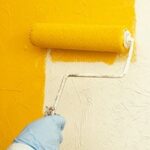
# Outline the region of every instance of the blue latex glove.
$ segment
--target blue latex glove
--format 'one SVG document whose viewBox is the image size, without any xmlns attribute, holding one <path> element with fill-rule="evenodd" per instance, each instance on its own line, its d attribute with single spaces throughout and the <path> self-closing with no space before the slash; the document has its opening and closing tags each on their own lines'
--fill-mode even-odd
<svg viewBox="0 0 150 150">
<path fill-rule="evenodd" d="M 14 141 L 14 142 L 19 143 L 23 143 L 28 145 L 34 149 L 37 150 L 57 150 L 59 149 L 59 145 L 62 141 L 62 137 L 61 132 L 63 130 L 65 122 L 63 117 L 62 117 L 58 115 L 54 115 L 52 116 L 48 116 L 38 120 L 32 123 L 25 128 L 21 133 Z"/>
</svg>

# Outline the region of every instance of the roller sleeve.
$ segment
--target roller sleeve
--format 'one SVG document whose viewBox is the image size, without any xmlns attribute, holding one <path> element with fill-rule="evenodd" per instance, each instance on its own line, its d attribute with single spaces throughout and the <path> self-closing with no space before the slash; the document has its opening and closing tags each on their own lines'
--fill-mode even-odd
<svg viewBox="0 0 150 150">
<path fill-rule="evenodd" d="M 125 31 L 123 26 L 109 26 L 93 25 L 89 25 L 69 24 L 58 24 L 42 23 L 38 23 L 34 25 L 33 26 L 31 32 L 31 40 L 33 44 L 39 47 L 43 48 L 64 49 L 80 50 L 89 51 L 113 52 L 118 53 L 123 53 L 127 51 L 127 50 L 124 46 L 124 31 Z"/>
</svg>

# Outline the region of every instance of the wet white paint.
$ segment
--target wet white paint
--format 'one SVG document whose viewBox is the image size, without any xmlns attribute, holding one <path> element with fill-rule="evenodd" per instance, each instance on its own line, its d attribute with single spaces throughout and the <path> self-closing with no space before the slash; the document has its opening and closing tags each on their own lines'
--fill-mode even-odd
<svg viewBox="0 0 150 150">
<path fill-rule="evenodd" d="M 99 149 L 106 150 L 150 150 L 150 37 L 149 39 L 150 31 L 150 23 L 149 19 L 150 9 L 150 0 L 136 0 L 137 24 L 136 40 L 137 50 L 137 61 L 131 65 L 128 75 L 122 79 L 87 79 L 74 78 L 68 80 L 57 111 L 66 118 L 66 126 L 64 132 L 64 141 L 60 148 L 63 150 L 92 150 L 90 149 L 99 150 Z M 51 63 L 49 58 L 47 58 L 46 65 L 46 72 L 45 105 L 49 105 L 53 104 L 62 76 L 67 73 L 101 73 L 99 74 L 119 72 L 123 64 L 119 62 L 112 66 L 110 66 L 100 63 L 86 63 L 82 64 L 70 63 Z"/>
</svg>

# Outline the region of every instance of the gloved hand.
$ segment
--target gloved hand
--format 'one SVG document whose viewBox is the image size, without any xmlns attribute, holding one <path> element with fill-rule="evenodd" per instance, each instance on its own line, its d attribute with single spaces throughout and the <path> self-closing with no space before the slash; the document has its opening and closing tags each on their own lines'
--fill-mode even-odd
<svg viewBox="0 0 150 150">
<path fill-rule="evenodd" d="M 61 132 L 63 130 L 65 122 L 63 117 L 62 117 L 58 115 L 54 115 L 52 116 L 48 116 L 38 120 L 32 123 L 25 128 L 21 133 L 14 141 L 14 142 L 19 143 L 23 143 L 28 145 L 34 149 L 37 150 L 57 150 L 59 149 L 59 145 L 62 141 L 62 137 Z"/>
</svg>

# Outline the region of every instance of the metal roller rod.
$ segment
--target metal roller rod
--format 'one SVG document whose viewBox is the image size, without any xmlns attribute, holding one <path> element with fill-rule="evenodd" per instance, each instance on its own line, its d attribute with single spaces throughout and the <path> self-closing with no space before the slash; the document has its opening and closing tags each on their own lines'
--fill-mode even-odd
<svg viewBox="0 0 150 150">
<path fill-rule="evenodd" d="M 51 115 L 55 114 L 55 112 L 57 108 L 57 106 L 61 98 L 61 96 L 64 90 L 64 88 L 66 84 L 68 78 L 73 78 L 71 77 L 77 78 L 75 77 L 86 78 L 112 78 L 110 79 L 123 78 L 127 73 L 129 68 L 133 53 L 134 47 L 134 38 L 132 37 L 130 32 L 129 31 L 125 31 L 124 36 L 124 44 L 125 48 L 129 49 L 128 56 L 125 64 L 122 73 L 118 74 L 107 75 L 107 74 L 102 75 L 96 74 L 66 74 L 62 79 L 56 96 L 54 102 L 53 106 L 50 107 L 46 106 L 46 108 L 45 115 L 48 116 L 46 115 Z"/>
</svg>

